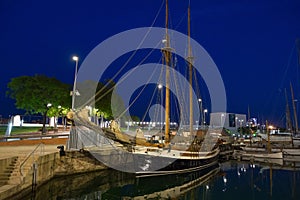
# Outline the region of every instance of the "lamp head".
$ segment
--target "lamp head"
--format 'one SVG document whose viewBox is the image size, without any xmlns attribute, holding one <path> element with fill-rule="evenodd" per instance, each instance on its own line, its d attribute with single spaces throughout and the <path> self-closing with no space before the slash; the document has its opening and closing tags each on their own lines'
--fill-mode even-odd
<svg viewBox="0 0 300 200">
<path fill-rule="evenodd" d="M 79 58 L 77 56 L 73 56 L 72 58 L 74 61 L 78 61 Z"/>
</svg>

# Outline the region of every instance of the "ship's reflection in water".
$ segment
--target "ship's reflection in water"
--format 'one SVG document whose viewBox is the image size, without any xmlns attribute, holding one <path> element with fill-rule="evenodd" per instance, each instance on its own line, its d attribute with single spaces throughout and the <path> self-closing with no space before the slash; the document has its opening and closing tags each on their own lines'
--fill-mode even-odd
<svg viewBox="0 0 300 200">
<path fill-rule="evenodd" d="M 40 200 L 48 199 L 65 200 L 84 200 L 105 199 L 109 200 L 116 199 L 199 199 L 251 199 L 300 199 L 300 190 L 298 190 L 300 183 L 300 163 L 289 163 L 285 166 L 280 166 L 273 164 L 262 164 L 230 161 L 220 164 L 204 171 L 193 172 L 188 174 L 138 178 L 132 174 L 124 173 L 113 170 L 108 170 L 86 174 L 57 178 L 38 188 L 36 193 L 21 198 L 27 200 L 31 199 Z"/>
</svg>

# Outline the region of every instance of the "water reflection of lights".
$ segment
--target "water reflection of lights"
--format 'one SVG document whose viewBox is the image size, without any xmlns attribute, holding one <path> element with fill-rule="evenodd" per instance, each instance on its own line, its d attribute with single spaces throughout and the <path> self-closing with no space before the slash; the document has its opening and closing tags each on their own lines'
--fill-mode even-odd
<svg viewBox="0 0 300 200">
<path fill-rule="evenodd" d="M 240 169 L 238 166 L 237 170 L 237 174 L 239 178 L 241 175 L 241 173 L 246 173 L 247 170 L 244 164 Z M 255 165 L 251 165 L 250 167 L 253 168 L 251 167 L 255 168 Z"/>
<path fill-rule="evenodd" d="M 246 172 L 246 169 L 244 165 L 243 166 L 241 169 L 242 172 Z"/>
<path fill-rule="evenodd" d="M 226 176 L 223 176 L 224 188 L 223 187 L 222 191 L 225 192 L 227 188 L 226 187 L 227 180 Z"/>
</svg>

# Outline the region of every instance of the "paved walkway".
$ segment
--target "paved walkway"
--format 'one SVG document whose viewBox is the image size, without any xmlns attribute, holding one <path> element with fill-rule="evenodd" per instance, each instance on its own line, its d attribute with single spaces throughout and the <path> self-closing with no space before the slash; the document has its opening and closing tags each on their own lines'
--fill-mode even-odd
<svg viewBox="0 0 300 200">
<path fill-rule="evenodd" d="M 38 145 L 26 145 L 22 146 L 0 146 L 0 159 L 17 156 L 25 156 L 32 152 L 36 147 Z M 44 154 L 50 154 L 48 153 L 58 152 L 57 146 L 61 145 L 65 145 L 65 143 L 61 144 L 49 145 L 44 145 Z M 40 152 L 39 148 L 36 152 Z"/>
<path fill-rule="evenodd" d="M 27 155 L 33 151 L 40 143 L 44 143 L 44 153 L 46 154 L 56 152 L 60 150 L 56 147 L 63 144 L 65 147 L 68 139 L 69 138 L 65 137 L 63 138 L 53 138 L 33 139 L 29 139 L 19 140 L 4 142 L 0 142 L 0 159 L 5 158 L 16 156 L 22 156 Z M 62 134 L 62 132 L 61 132 L 57 134 Z"/>
<path fill-rule="evenodd" d="M 26 156 L 30 155 L 36 148 L 39 144 L 43 143 L 43 145 L 39 146 L 33 155 L 37 156 L 48 154 L 56 152 L 59 152 L 60 149 L 57 148 L 57 146 L 63 145 L 65 146 L 68 138 L 49 138 L 45 139 L 28 139 L 13 141 L 4 142 L 0 142 L 0 160 L 3 159 L 17 156 L 22 159 L 26 158 Z M 19 164 L 16 165 L 12 174 L 15 173 L 14 176 L 10 175 L 9 181 L 6 185 L 0 186 L 0 199 L 4 199 L 19 192 L 21 187 L 19 180 L 21 179 L 21 174 L 13 172 L 20 168 L 20 161 Z M 17 182 L 14 181 L 18 180 Z"/>
</svg>

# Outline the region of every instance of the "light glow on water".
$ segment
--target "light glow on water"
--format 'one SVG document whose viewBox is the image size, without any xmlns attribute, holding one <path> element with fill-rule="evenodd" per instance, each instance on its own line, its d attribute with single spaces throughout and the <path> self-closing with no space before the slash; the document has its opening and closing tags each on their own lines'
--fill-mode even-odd
<svg viewBox="0 0 300 200">
<path fill-rule="evenodd" d="M 143 178 L 137 178 L 132 174 L 125 173 L 112 170 L 105 170 L 98 172 L 58 178 L 52 180 L 39 188 L 34 198 L 30 196 L 20 198 L 26 200 L 32 199 L 84 199 L 90 200 L 99 199 L 137 199 L 141 198 L 146 199 L 166 199 L 170 198 L 177 199 L 201 199 L 206 200 L 235 199 L 242 197 L 243 200 L 264 199 L 272 199 L 276 200 L 287 199 L 300 199 L 300 191 L 298 190 L 300 183 L 300 163 L 291 163 L 286 166 L 281 166 L 273 164 L 264 164 L 229 161 L 204 172 L 197 172 L 184 175 L 174 175 Z"/>
</svg>

